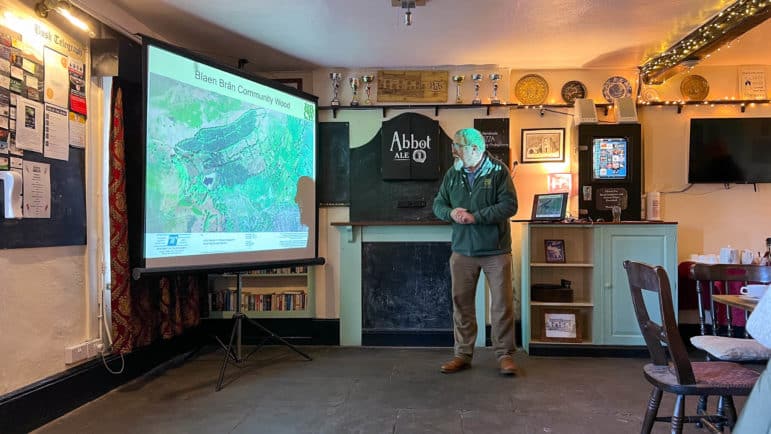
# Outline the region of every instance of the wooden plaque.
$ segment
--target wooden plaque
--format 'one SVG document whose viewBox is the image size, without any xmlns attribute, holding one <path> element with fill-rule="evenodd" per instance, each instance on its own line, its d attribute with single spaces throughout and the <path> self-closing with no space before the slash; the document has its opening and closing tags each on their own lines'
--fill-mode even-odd
<svg viewBox="0 0 771 434">
<path fill-rule="evenodd" d="M 377 102 L 408 102 L 431 103 L 446 103 L 448 99 L 448 71 L 416 70 L 382 70 L 377 73 L 378 86 L 377 91 Z"/>
</svg>

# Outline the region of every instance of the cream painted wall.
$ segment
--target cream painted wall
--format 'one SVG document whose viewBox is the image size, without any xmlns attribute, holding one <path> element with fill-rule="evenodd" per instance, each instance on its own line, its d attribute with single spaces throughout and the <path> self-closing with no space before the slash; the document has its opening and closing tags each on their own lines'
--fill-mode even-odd
<svg viewBox="0 0 771 434">
<path fill-rule="evenodd" d="M 88 253 L 87 245 L 44 248 L 16 249 L 0 250 L 0 269 L 2 273 L 0 284 L 0 395 L 4 394 L 66 370 L 69 366 L 64 363 L 64 348 L 98 337 L 97 310 L 93 278 L 89 277 Z M 87 80 L 90 84 L 88 98 L 89 115 L 87 143 L 92 144 L 91 138 L 100 130 L 100 106 L 98 99 L 100 94 L 87 75 Z M 35 3 L 29 1 L 22 3 L 10 0 L 0 0 L 0 11 L 11 11 L 17 18 L 36 20 L 32 7 Z M 86 157 L 87 172 L 94 171 L 90 154 L 97 146 L 87 146 Z M 38 21 L 42 27 L 53 28 L 49 21 Z M 91 203 L 90 194 L 94 192 L 93 187 L 88 187 L 87 194 Z M 93 236 L 91 225 L 89 221 L 89 237 Z M 60 29 L 55 29 L 61 35 L 68 34 Z M 86 39 L 79 42 L 88 46 Z"/>
<path fill-rule="evenodd" d="M 0 361 L 0 395 L 66 369 L 64 358 L 64 347 L 84 341 L 86 334 L 86 283 L 85 246 L 0 250 L 0 267 L 3 271 L 3 279 L 0 288 Z"/>
</svg>

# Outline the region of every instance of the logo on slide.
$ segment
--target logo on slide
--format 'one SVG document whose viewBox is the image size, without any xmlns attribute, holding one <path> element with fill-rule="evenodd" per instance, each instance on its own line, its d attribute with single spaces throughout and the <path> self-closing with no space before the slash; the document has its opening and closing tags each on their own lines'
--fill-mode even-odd
<svg viewBox="0 0 771 434">
<path fill-rule="evenodd" d="M 167 246 L 176 246 L 178 243 L 178 235 L 174 234 L 175 235 L 169 235 L 169 237 L 167 241 Z"/>
</svg>

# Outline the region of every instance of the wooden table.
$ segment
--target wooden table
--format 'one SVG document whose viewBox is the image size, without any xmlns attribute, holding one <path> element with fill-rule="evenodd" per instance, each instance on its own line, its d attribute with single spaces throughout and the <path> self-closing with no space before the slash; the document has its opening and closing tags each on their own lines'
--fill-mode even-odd
<svg viewBox="0 0 771 434">
<path fill-rule="evenodd" d="M 735 307 L 750 312 L 754 310 L 757 305 L 759 300 L 750 298 L 745 296 L 735 295 L 726 295 L 716 294 L 712 296 L 714 301 L 724 304 L 731 307 Z"/>
</svg>

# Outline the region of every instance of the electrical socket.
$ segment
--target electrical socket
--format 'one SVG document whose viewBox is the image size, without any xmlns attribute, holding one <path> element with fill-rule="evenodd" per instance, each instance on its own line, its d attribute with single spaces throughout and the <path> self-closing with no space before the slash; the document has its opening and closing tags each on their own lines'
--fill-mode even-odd
<svg viewBox="0 0 771 434">
<path fill-rule="evenodd" d="M 87 345 L 84 343 L 79 344 L 68 347 L 65 348 L 65 364 L 72 364 L 88 358 L 88 352 Z"/>
<path fill-rule="evenodd" d="M 71 364 L 76 363 L 86 359 L 92 358 L 100 355 L 104 346 L 101 340 L 98 339 L 71 346 L 65 348 L 65 364 Z"/>
<path fill-rule="evenodd" d="M 86 343 L 87 347 L 87 357 L 92 358 L 98 356 L 102 353 L 103 347 L 101 340 L 94 340 Z"/>
</svg>

